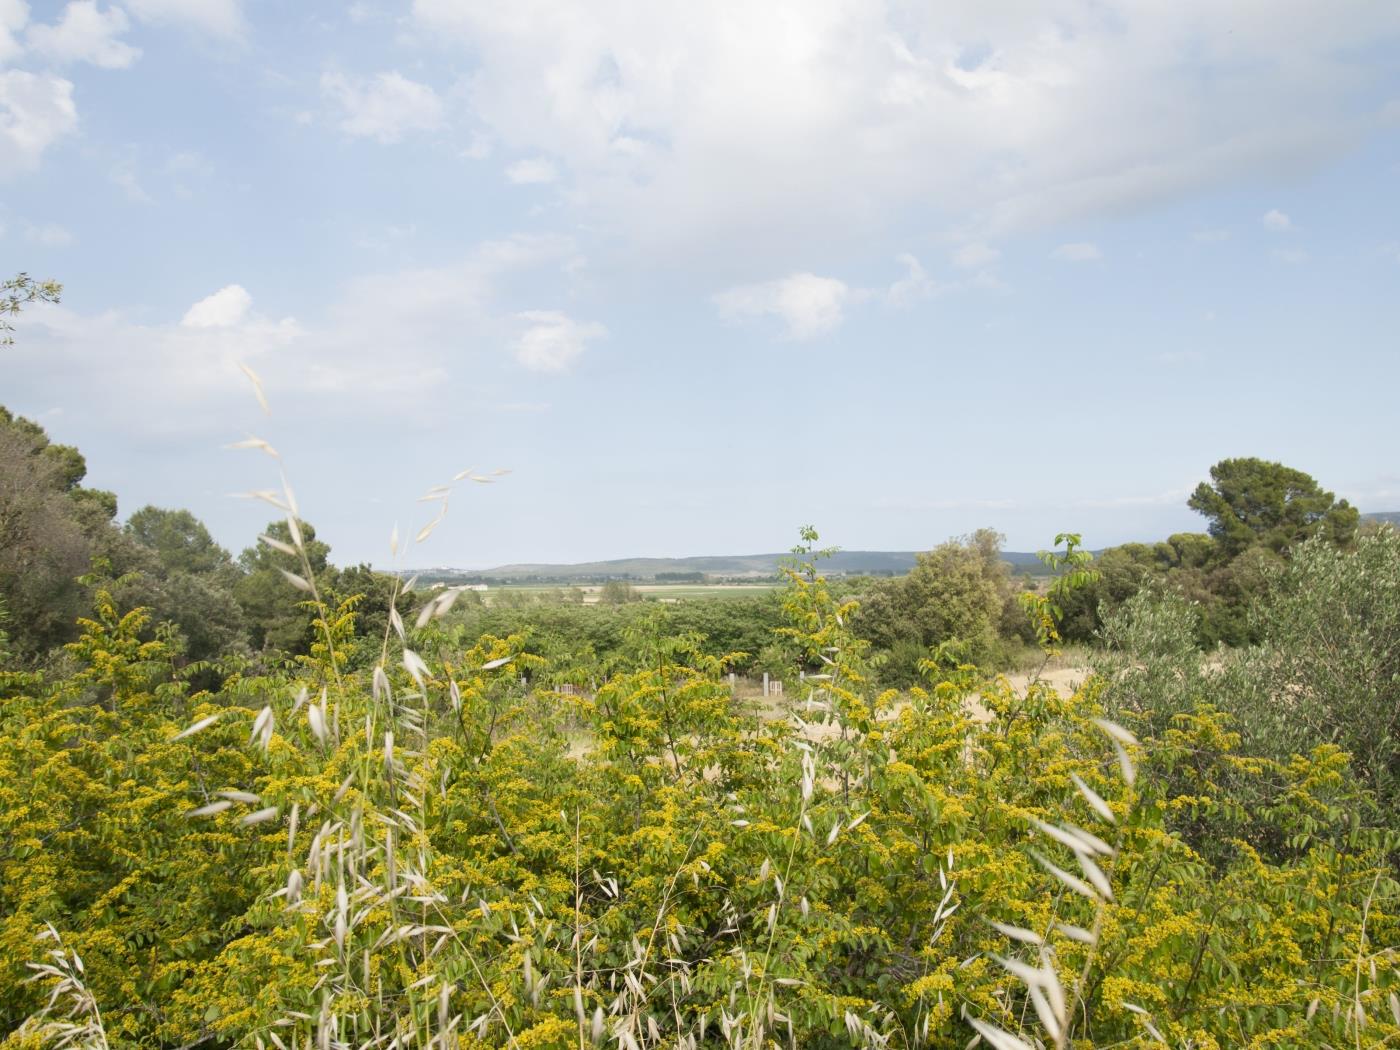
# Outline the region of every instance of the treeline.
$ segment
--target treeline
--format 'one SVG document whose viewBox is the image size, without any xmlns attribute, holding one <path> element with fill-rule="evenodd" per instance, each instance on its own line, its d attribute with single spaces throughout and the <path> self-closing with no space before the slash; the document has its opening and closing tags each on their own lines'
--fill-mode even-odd
<svg viewBox="0 0 1400 1050">
<path fill-rule="evenodd" d="M 1259 629 L 1251 620 L 1251 610 L 1268 591 L 1271 582 L 1298 546 L 1314 536 L 1340 550 L 1352 547 L 1362 526 L 1358 510 L 1336 497 L 1305 472 L 1256 458 L 1233 458 L 1217 463 L 1189 498 L 1188 505 L 1208 519 L 1208 532 L 1175 534 L 1159 544 L 1131 543 L 1103 551 L 1095 561 L 1097 580 L 1068 602 L 1063 633 L 1069 640 L 1092 641 L 1102 627 L 1105 615 L 1145 588 L 1167 589 L 1196 604 L 1199 614 L 1196 642 L 1203 648 L 1246 645 L 1259 640 Z"/>
<path fill-rule="evenodd" d="M 1300 471 L 1258 458 L 1233 458 L 1217 463 L 1187 502 L 1208 520 L 1206 533 L 1178 533 L 1159 543 L 1129 543 L 1100 552 L 1082 584 L 1058 596 L 1058 633 L 1064 641 L 1100 646 L 1107 617 L 1144 590 L 1178 595 L 1194 607 L 1194 642 L 1198 649 L 1248 646 L 1263 637 L 1255 612 L 1298 547 L 1313 538 L 1337 550 L 1350 550 L 1364 529 L 1358 511 Z M 950 541 L 920 556 L 914 569 L 906 576 L 857 584 L 859 629 L 876 646 L 875 668 L 883 684 L 900 688 L 919 680 L 919 664 L 934 647 L 945 646 L 967 661 L 990 667 L 1005 666 L 1036 639 L 1023 610 L 1022 594 L 1045 588 L 1050 581 L 1015 575 L 999 556 L 1002 538 L 988 529 L 968 537 Z"/>
<path fill-rule="evenodd" d="M 268 524 L 266 537 L 233 557 L 189 511 L 143 507 L 118 524 L 116 495 L 83 486 L 87 468 L 79 450 L 50 442 L 41 426 L 0 409 L 0 482 L 7 496 L 0 510 L 0 630 L 10 651 L 23 662 L 37 663 L 72 639 L 97 587 L 105 588 L 122 607 L 143 607 L 186 662 L 222 664 L 225 669 L 269 667 L 307 656 L 314 639 L 314 614 L 285 573 L 302 573 L 300 559 L 285 552 L 291 537 L 285 520 Z M 1188 501 L 1208 522 L 1207 532 L 1176 534 L 1159 543 L 1128 543 L 1100 552 L 1084 585 L 1062 595 L 1058 633 L 1065 641 L 1099 646 L 1106 617 L 1143 590 L 1170 591 L 1195 605 L 1197 647 L 1246 646 L 1261 637 L 1250 613 L 1297 546 L 1315 535 L 1338 549 L 1350 549 L 1361 530 L 1358 512 L 1301 471 L 1258 459 L 1227 459 L 1216 465 Z M 1036 633 L 1023 611 L 1024 594 L 1046 588 L 1048 577 L 1016 574 L 1002 557 L 1002 537 L 989 529 L 922 552 L 906 576 L 835 579 L 834 590 L 857 600 L 856 627 L 871 646 L 872 674 L 886 687 L 904 688 L 921 680 L 920 664 L 936 649 L 982 667 L 1009 668 L 1035 650 Z M 585 682 L 606 674 L 623 652 L 626 634 L 644 620 L 654 632 L 699 636 L 707 653 L 741 652 L 734 665 L 741 673 L 779 673 L 792 656 L 773 632 L 779 617 L 775 596 L 677 602 L 665 611 L 629 608 L 643 597 L 628 581 L 615 579 L 603 585 L 597 606 L 585 606 L 579 588 L 492 591 L 487 602 L 469 589 L 459 595 L 455 615 L 465 632 L 524 634 L 539 655 L 570 655 L 553 673 Z M 338 568 L 312 526 L 303 522 L 308 563 L 323 598 L 357 618 L 363 638 L 383 637 L 391 595 L 398 587 L 401 607 L 414 611 L 435 589 L 421 584 L 415 591 L 365 565 Z M 372 660 L 375 648 L 365 641 L 357 660 Z"/>
<path fill-rule="evenodd" d="M 143 507 L 119 524 L 116 494 L 83 486 L 87 463 L 76 448 L 51 442 L 41 427 L 0 407 L 0 602 L 0 647 L 23 663 L 38 664 L 77 636 L 79 619 L 90 614 L 95 592 L 105 589 L 122 608 L 146 608 L 153 627 L 184 663 L 224 663 L 225 669 L 275 666 L 310 652 L 314 615 L 283 571 L 302 572 L 300 560 L 265 542 L 254 543 L 235 558 L 215 542 L 205 526 L 189 511 Z M 330 548 L 303 522 L 306 555 L 323 593 L 334 603 L 350 600 L 366 632 L 384 631 L 393 579 L 364 565 L 340 568 L 329 563 Z M 285 548 L 292 540 L 287 522 L 270 522 L 265 534 Z M 400 605 L 415 606 L 411 595 Z"/>
</svg>

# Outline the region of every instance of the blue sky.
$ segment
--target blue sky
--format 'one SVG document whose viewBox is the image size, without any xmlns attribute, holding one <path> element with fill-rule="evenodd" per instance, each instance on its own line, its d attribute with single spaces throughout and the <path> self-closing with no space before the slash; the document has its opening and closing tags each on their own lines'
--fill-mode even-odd
<svg viewBox="0 0 1400 1050">
<path fill-rule="evenodd" d="M 341 560 L 388 564 L 391 528 L 411 538 L 437 511 L 417 498 L 467 468 L 512 470 L 492 485 L 456 484 L 445 520 L 403 563 L 464 565 L 784 549 L 804 522 L 844 548 L 919 549 L 987 524 L 1006 533 L 1010 549 L 1033 549 L 1072 529 L 1096 546 L 1201 527 L 1184 500 L 1219 458 L 1256 454 L 1304 469 L 1366 510 L 1400 509 L 1400 347 L 1400 6 L 1390 2 L 1100 2 L 897 4 L 855 0 L 681 3 L 426 0 L 347 4 L 196 0 L 0 3 L 0 247 L 6 267 L 64 281 L 63 305 L 29 311 L 0 363 L 0 400 L 87 454 L 91 483 L 118 491 L 124 514 L 146 503 L 191 508 L 233 550 L 251 543 L 271 508 L 230 494 L 277 486 L 276 462 L 227 445 L 255 435 L 279 449 L 302 509 Z M 264 417 L 239 363 L 260 375 L 272 412 Z"/>
</svg>

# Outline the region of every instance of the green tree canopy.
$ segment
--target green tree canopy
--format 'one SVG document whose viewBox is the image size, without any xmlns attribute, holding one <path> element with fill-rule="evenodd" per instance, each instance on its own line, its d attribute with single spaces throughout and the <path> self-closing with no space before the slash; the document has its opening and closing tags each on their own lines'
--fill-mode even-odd
<svg viewBox="0 0 1400 1050">
<path fill-rule="evenodd" d="M 7 629 L 19 656 L 34 658 L 71 635 L 74 622 L 87 606 L 77 577 L 89 570 L 93 544 L 78 520 L 77 507 L 69 494 L 70 486 L 55 457 L 43 454 L 47 440 L 38 427 L 4 413 L 0 418 L 0 516 L 0 596 L 9 618 Z"/>
<path fill-rule="evenodd" d="M 991 529 L 982 529 L 966 538 L 951 540 L 917 556 L 916 564 L 907 576 L 876 581 L 862 597 L 857 617 L 857 630 L 877 646 L 892 653 L 883 675 L 887 684 L 902 685 L 914 680 L 918 661 L 928 655 L 928 648 L 951 640 L 962 644 L 974 662 L 995 662 L 1000 652 L 999 628 L 1013 588 L 1008 567 L 1001 555 L 1002 536 Z"/>
<path fill-rule="evenodd" d="M 1209 531 L 1228 558 L 1259 544 L 1279 553 L 1317 534 L 1340 546 L 1352 542 L 1360 514 L 1344 500 L 1337 500 L 1332 492 L 1325 491 L 1310 475 L 1278 463 L 1250 457 L 1225 459 L 1211 468 L 1211 482 L 1201 482 L 1187 504 L 1210 520 Z"/>
<path fill-rule="evenodd" d="M 240 553 L 239 564 L 245 574 L 235 584 L 234 593 L 248 624 L 250 643 L 255 650 L 275 650 L 291 655 L 305 654 L 310 648 L 312 615 L 300 605 L 306 595 L 297 590 L 284 573 L 303 574 L 300 559 L 263 543 L 258 543 Z M 299 522 L 305 551 L 314 576 L 321 580 L 328 571 L 330 546 L 316 538 L 315 528 L 305 522 Z M 290 545 L 293 538 L 286 520 L 276 520 L 267 526 L 264 534 L 283 545 Z"/>
<path fill-rule="evenodd" d="M 139 543 L 155 552 L 163 568 L 168 572 L 184 572 L 198 574 L 210 574 L 231 568 L 233 563 L 229 553 L 216 543 L 203 523 L 188 510 L 169 510 L 148 505 L 133 513 L 125 524 L 125 532 Z"/>
</svg>

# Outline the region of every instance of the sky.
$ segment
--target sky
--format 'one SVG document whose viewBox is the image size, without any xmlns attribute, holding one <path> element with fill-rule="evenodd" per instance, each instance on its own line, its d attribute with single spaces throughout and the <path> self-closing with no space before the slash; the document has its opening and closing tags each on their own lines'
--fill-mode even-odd
<svg viewBox="0 0 1400 1050">
<path fill-rule="evenodd" d="M 0 265 L 64 283 L 62 305 L 27 309 L 0 360 L 0 402 L 85 452 L 91 485 L 116 491 L 123 516 L 145 504 L 192 509 L 232 551 L 250 545 L 275 509 L 243 494 L 289 485 L 338 563 L 458 566 L 783 550 L 806 523 L 844 549 L 923 549 L 986 525 L 1005 533 L 1009 550 L 1034 550 L 1073 530 L 1094 547 L 1204 527 L 1184 501 L 1220 458 L 1256 455 L 1304 470 L 1366 511 L 1400 508 L 1400 5 L 1390 0 L 1010 0 L 906 4 L 859 0 L 297 2 L 250 0 L 0 1 Z"/>
</svg>

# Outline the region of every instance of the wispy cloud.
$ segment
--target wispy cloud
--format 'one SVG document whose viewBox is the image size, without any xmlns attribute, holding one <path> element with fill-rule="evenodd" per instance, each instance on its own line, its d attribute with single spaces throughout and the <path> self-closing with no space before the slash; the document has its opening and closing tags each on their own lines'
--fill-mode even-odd
<svg viewBox="0 0 1400 1050">
<path fill-rule="evenodd" d="M 558 372 L 566 370 L 583 354 L 590 342 L 604 337 L 608 332 L 602 324 L 574 320 L 562 312 L 552 311 L 528 311 L 517 314 L 517 318 L 528 325 L 516 341 L 514 350 L 517 360 L 529 370 L 539 372 Z"/>
<path fill-rule="evenodd" d="M 27 32 L 27 44 L 33 51 L 55 64 L 88 63 L 104 69 L 122 69 L 130 67 L 141 55 L 141 50 L 119 39 L 129 28 L 129 19 L 119 6 L 102 11 L 94 0 L 74 0 L 66 5 L 57 23 L 35 25 Z"/>
<path fill-rule="evenodd" d="M 1001 251 L 981 241 L 973 241 L 962 245 L 953 251 L 952 260 L 955 266 L 965 269 L 979 269 L 992 265 L 1000 259 Z"/>
<path fill-rule="evenodd" d="M 33 225 L 25 224 L 25 238 L 31 243 L 47 247 L 65 247 L 71 245 L 75 239 L 72 233 L 61 225 L 50 223 L 49 224 Z"/>
<path fill-rule="evenodd" d="M 997 5 L 932 5 L 910 12 L 878 4 L 812 5 L 799 0 L 697 9 L 678 0 L 658 0 L 641 19 L 629 5 L 580 6 L 560 0 L 522 0 L 523 6 L 416 0 L 411 17 L 418 30 L 472 58 L 471 109 L 477 125 L 514 148 L 554 160 L 575 185 L 577 207 L 644 244 L 722 244 L 740 234 L 766 248 L 802 241 L 818 215 L 822 240 L 867 241 L 873 230 L 894 230 L 911 209 L 937 200 L 951 223 L 1005 233 L 1139 210 L 1253 173 L 1302 168 L 1346 149 L 1376 120 L 1381 105 L 1356 86 L 1387 83 L 1387 55 L 1400 26 L 1387 4 L 1367 4 L 1339 11 L 1295 0 L 1278 6 L 1109 4 L 1079 0 L 1033 10 Z M 1210 63 L 1249 72 L 1248 92 L 1233 77 L 1198 77 L 1202 40 L 1210 41 Z M 988 42 L 974 62 L 954 57 L 968 39 Z M 1297 61 L 1272 61 L 1287 46 Z"/>
<path fill-rule="evenodd" d="M 550 160 L 539 158 L 529 158 L 520 160 L 508 166 L 505 172 L 508 181 L 514 184 L 523 185 L 547 184 L 557 181 L 559 176 L 554 164 Z"/>
<path fill-rule="evenodd" d="M 524 235 L 483 243 L 454 264 L 365 275 L 351 280 L 324 315 L 310 322 L 260 311 L 255 286 L 235 282 L 210 291 L 168 321 L 138 321 L 123 310 L 84 315 L 65 306 L 36 308 L 26 313 L 27 335 L 7 361 L 7 367 L 29 390 L 42 391 L 49 401 L 76 399 L 95 405 L 119 405 L 123 425 L 171 433 L 203 432 L 226 425 L 229 392 L 241 389 L 237 362 L 247 362 L 286 397 L 295 397 L 324 418 L 402 414 L 408 408 L 450 397 L 456 375 L 470 375 L 473 389 L 487 376 L 505 376 L 520 364 L 537 371 L 559 371 L 574 365 L 585 347 L 605 334 L 602 326 L 553 312 L 519 312 L 505 304 L 510 283 L 548 271 L 558 275 L 578 251 L 570 239 Z"/>
<path fill-rule="evenodd" d="M 436 131 L 445 125 L 445 105 L 431 86 L 408 79 L 396 71 L 380 73 L 370 78 L 353 79 L 339 73 L 324 73 L 320 82 L 322 95 L 336 107 L 340 114 L 337 126 L 349 136 L 370 138 L 382 144 L 396 143 L 410 134 Z"/>
<path fill-rule="evenodd" d="M 1088 242 L 1075 242 L 1058 245 L 1051 253 L 1051 258 L 1064 262 L 1078 263 L 1096 261 L 1102 258 L 1101 252 L 1096 244 Z"/>
<path fill-rule="evenodd" d="M 252 303 L 251 295 L 240 285 L 231 284 L 192 305 L 182 318 L 181 325 L 188 328 L 223 328 L 239 324 L 247 315 Z"/>
<path fill-rule="evenodd" d="M 74 131 L 79 121 L 73 97 L 74 86 L 71 81 L 52 74 L 38 74 L 18 69 L 0 70 L 0 176 L 36 169 L 45 152 L 56 142 Z"/>
<path fill-rule="evenodd" d="M 247 27 L 240 0 L 126 0 L 126 7 L 139 19 L 153 23 L 178 25 L 208 36 L 234 41 L 241 39 Z"/>
<path fill-rule="evenodd" d="M 772 316 L 781 320 L 790 339 L 806 340 L 829 334 L 842 324 L 845 308 L 852 296 L 851 288 L 842 280 L 802 271 L 777 280 L 734 287 L 715 296 L 714 301 L 723 319 L 734 322 Z"/>
</svg>

